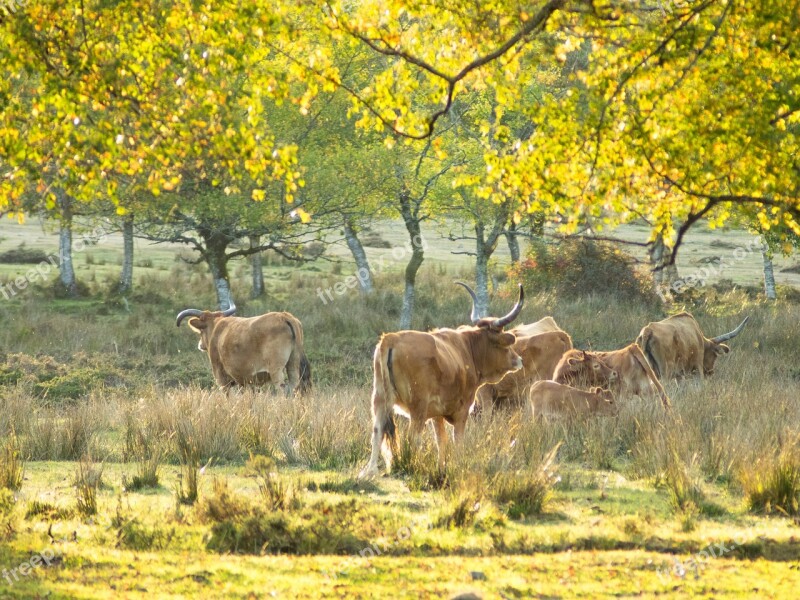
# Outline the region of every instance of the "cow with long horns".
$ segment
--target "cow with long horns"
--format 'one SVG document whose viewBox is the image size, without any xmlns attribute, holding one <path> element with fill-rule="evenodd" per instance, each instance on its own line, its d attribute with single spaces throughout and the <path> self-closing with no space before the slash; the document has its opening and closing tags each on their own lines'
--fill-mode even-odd
<svg viewBox="0 0 800 600">
<path fill-rule="evenodd" d="M 474 304 L 471 315 L 472 326 L 455 329 L 441 329 L 430 332 L 404 331 L 384 334 L 375 348 L 373 363 L 374 373 L 372 404 L 373 426 L 371 439 L 372 451 L 369 463 L 361 472 L 360 477 L 372 477 L 378 473 L 378 463 L 382 448 L 387 467 L 390 471 L 395 437 L 393 414 L 395 409 L 407 415 L 411 420 L 410 434 L 417 439 L 428 420 L 433 420 L 440 466 L 444 465 L 447 434 L 445 421 L 453 425 L 456 443 L 461 440 L 476 391 L 482 384 L 499 381 L 506 373 L 521 368 L 522 361 L 512 348 L 516 337 L 503 329 L 520 314 L 524 300 L 523 287 L 519 285 L 519 300 L 508 314 L 500 318 L 478 318 Z"/>
<path fill-rule="evenodd" d="M 670 378 L 685 376 L 696 373 L 702 378 L 713 374 L 716 360 L 719 356 L 729 353 L 730 347 L 724 343 L 740 334 L 749 318 L 745 318 L 737 328 L 730 332 L 710 339 L 705 337 L 698 323 L 691 314 L 684 312 L 658 322 L 651 322 L 641 330 L 636 342 L 643 351 L 655 373 L 662 380 Z"/>
<path fill-rule="evenodd" d="M 178 327 L 188 317 L 187 325 L 200 336 L 198 349 L 208 354 L 215 382 L 222 388 L 227 390 L 234 385 L 244 386 L 270 383 L 283 388 L 288 396 L 297 388 L 303 392 L 311 387 L 310 366 L 303 349 L 303 326 L 297 318 L 286 312 L 271 312 L 255 317 L 245 318 L 233 316 L 237 309 L 232 303 L 230 308 L 224 311 L 183 310 L 177 316 L 176 323 Z"/>
</svg>

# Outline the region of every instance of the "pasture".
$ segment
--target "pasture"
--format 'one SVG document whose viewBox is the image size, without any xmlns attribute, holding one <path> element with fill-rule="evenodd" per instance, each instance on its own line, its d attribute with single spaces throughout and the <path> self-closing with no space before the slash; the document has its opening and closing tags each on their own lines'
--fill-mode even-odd
<svg viewBox="0 0 800 600">
<path fill-rule="evenodd" d="M 73 598 L 450 597 L 470 591 L 482 598 L 692 596 L 781 598 L 795 596 L 800 556 L 797 540 L 800 493 L 800 311 L 796 274 L 780 271 L 793 263 L 779 258 L 775 269 L 784 299 L 766 304 L 757 292 L 761 255 L 747 255 L 709 285 L 684 303 L 661 308 L 619 301 L 612 296 L 558 297 L 546 290 L 530 290 L 519 323 L 552 315 L 578 347 L 606 350 L 630 344 L 644 324 L 684 309 L 693 312 L 708 336 L 730 330 L 747 314 L 751 320 L 709 380 L 664 381 L 674 409 L 665 414 L 657 398 L 624 398 L 618 416 L 571 422 L 533 422 L 528 410 L 484 411 L 467 424 L 465 444 L 451 451 L 444 473 L 436 467 L 436 450 L 428 430 L 419 449 L 404 443 L 407 421 L 398 417 L 400 444 L 393 474 L 362 482 L 355 477 L 369 456 L 371 353 L 381 332 L 395 330 L 402 297 L 398 274 L 404 265 L 386 249 L 369 249 L 373 261 L 389 252 L 375 295 L 365 299 L 352 290 L 326 303 L 316 294 L 354 270 L 349 263 L 315 262 L 299 266 L 268 256 L 266 299 L 248 300 L 248 267 L 243 261 L 233 269 L 233 293 L 243 315 L 288 309 L 303 322 L 315 389 L 304 397 L 285 398 L 271 391 L 218 392 L 193 332 L 175 327 L 174 315 L 184 307 L 211 308 L 214 298 L 206 269 L 176 260 L 179 248 L 137 245 L 136 289 L 126 303 L 108 292 L 118 269 L 118 239 L 112 236 L 76 255 L 77 275 L 88 285 L 89 297 L 78 300 L 59 299 L 48 285 L 35 286 L 0 304 L 0 479 L 22 478 L 14 492 L 0 491 L 0 598 Z M 414 327 L 459 326 L 467 321 L 470 299 L 451 282 L 471 278 L 469 265 L 438 233 L 430 232 L 426 261 L 420 273 Z M 701 231 L 690 236 L 679 268 L 688 271 L 743 244 L 746 233 Z M 20 228 L 6 222 L 0 229 L 0 252 L 24 245 L 51 253 L 56 239 L 32 223 Z M 387 224 L 375 229 L 396 248 L 404 243 L 398 227 Z M 493 314 L 506 313 L 510 296 L 504 292 L 492 299 Z M 0 282 L 25 271 L 23 265 L 1 265 Z M 495 271 L 501 272 L 506 256 L 499 254 Z"/>
</svg>

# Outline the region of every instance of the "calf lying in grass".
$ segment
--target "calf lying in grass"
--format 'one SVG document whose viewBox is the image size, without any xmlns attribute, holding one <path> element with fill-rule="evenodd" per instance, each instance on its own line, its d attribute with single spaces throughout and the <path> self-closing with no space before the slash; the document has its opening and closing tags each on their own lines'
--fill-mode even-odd
<svg viewBox="0 0 800 600">
<path fill-rule="evenodd" d="M 549 380 L 535 382 L 530 390 L 530 401 L 534 418 L 545 417 L 573 417 L 593 415 L 617 415 L 618 407 L 614 400 L 612 392 L 595 386 L 589 391 L 585 391 Z"/>
</svg>

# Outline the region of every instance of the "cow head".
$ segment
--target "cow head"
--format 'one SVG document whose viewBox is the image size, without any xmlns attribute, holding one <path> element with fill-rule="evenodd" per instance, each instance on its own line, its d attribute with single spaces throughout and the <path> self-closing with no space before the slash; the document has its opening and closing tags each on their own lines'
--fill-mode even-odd
<svg viewBox="0 0 800 600">
<path fill-rule="evenodd" d="M 714 373 L 716 359 L 721 356 L 730 352 L 730 347 L 723 343 L 737 336 L 743 329 L 749 319 L 748 315 L 737 328 L 730 332 L 711 339 L 704 339 L 704 352 L 703 363 L 704 375 L 709 376 Z"/>
<path fill-rule="evenodd" d="M 179 326 L 186 317 L 190 317 L 187 323 L 190 328 L 201 336 L 198 345 L 198 349 L 206 353 L 209 345 L 208 339 L 213 326 L 217 319 L 233 315 L 237 310 L 235 305 L 231 302 L 230 308 L 224 311 L 217 311 L 213 312 L 194 309 L 185 309 L 178 314 L 176 320 L 176 326 Z"/>
<path fill-rule="evenodd" d="M 608 385 L 616 382 L 618 375 L 616 371 L 605 364 L 595 353 L 574 349 L 565 352 L 555 369 L 552 379 L 560 383 L 569 384 L 578 383 L 600 385 Z"/>
<path fill-rule="evenodd" d="M 487 317 L 478 319 L 475 304 L 476 298 L 474 292 L 465 284 L 461 282 L 456 282 L 467 290 L 473 300 L 472 310 L 470 318 L 474 327 L 473 331 L 465 330 L 465 333 L 470 333 L 470 338 L 473 349 L 473 356 L 476 361 L 476 366 L 479 370 L 482 380 L 491 383 L 498 382 L 507 372 L 519 370 L 523 365 L 521 357 L 514 351 L 512 347 L 516 340 L 514 334 L 502 331 L 504 327 L 512 322 L 520 314 L 524 301 L 524 290 L 520 283 L 519 288 L 519 297 L 517 302 L 508 314 L 500 318 Z"/>
<path fill-rule="evenodd" d="M 608 389 L 604 389 L 599 387 L 594 387 L 589 391 L 598 398 L 598 412 L 601 414 L 616 415 L 619 411 L 619 406 L 616 402 L 612 391 Z"/>
</svg>

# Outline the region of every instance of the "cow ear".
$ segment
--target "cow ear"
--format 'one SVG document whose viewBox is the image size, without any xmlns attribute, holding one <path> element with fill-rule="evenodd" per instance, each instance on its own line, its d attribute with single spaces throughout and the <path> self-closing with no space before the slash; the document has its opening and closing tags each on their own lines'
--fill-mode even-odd
<svg viewBox="0 0 800 600">
<path fill-rule="evenodd" d="M 725 344 L 719 343 L 714 347 L 714 351 L 717 356 L 718 356 L 729 353 L 730 351 L 730 347 Z"/>
<path fill-rule="evenodd" d="M 567 360 L 567 364 L 572 367 L 574 367 L 582 361 L 581 359 L 575 357 L 571 357 Z"/>
<path fill-rule="evenodd" d="M 205 329 L 207 325 L 207 321 L 198 317 L 192 317 L 186 322 L 192 330 L 198 333 Z"/>
<path fill-rule="evenodd" d="M 506 346 L 511 346 L 516 342 L 516 337 L 511 333 L 506 332 L 502 332 L 498 334 L 498 338 L 501 345 Z"/>
</svg>

